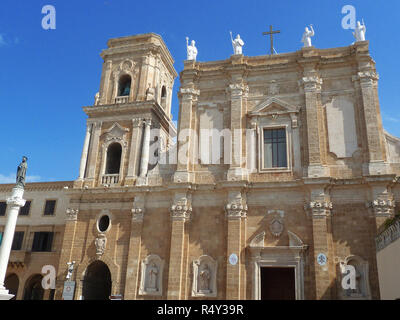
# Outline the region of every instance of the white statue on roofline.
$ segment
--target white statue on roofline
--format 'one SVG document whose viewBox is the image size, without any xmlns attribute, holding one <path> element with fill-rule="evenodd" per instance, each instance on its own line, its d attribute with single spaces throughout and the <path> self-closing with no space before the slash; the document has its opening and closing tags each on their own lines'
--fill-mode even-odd
<svg viewBox="0 0 400 320">
<path fill-rule="evenodd" d="M 361 25 L 360 21 L 357 21 L 357 25 L 353 34 L 356 40 L 356 42 L 362 41 L 366 41 L 365 40 L 366 27 L 364 22 L 363 20 Z"/>
<path fill-rule="evenodd" d="M 315 34 L 314 30 L 312 25 L 310 25 L 310 31 L 307 26 L 305 29 L 305 33 L 304 31 L 301 42 L 305 43 L 304 44 L 304 47 L 310 47 L 312 46 L 311 37 L 313 37 Z"/>
<path fill-rule="evenodd" d="M 189 39 L 190 38 L 186 37 L 187 47 L 187 60 L 196 60 L 197 54 L 198 52 L 196 47 L 195 46 L 195 41 L 193 40 L 191 41 L 191 45 L 189 45 Z"/>
</svg>

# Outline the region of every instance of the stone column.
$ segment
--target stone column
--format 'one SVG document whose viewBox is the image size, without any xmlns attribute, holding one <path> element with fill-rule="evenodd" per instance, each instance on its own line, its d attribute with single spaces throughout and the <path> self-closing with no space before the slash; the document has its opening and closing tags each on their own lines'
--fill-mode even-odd
<svg viewBox="0 0 400 320">
<path fill-rule="evenodd" d="M 226 300 L 238 300 L 244 298 L 244 291 L 245 282 L 240 281 L 245 277 L 243 273 L 245 260 L 243 247 L 242 243 L 244 239 L 242 234 L 243 224 L 242 220 L 246 219 L 247 213 L 247 206 L 246 201 L 240 191 L 229 191 L 228 203 L 225 207 L 227 222 L 227 257 L 228 261 L 226 261 Z M 232 255 L 236 255 L 238 259 L 237 264 L 231 264 L 229 260 Z"/>
<path fill-rule="evenodd" d="M 150 60 L 150 56 L 146 56 L 142 58 L 142 63 L 141 67 L 139 83 L 138 96 L 137 101 L 142 101 L 146 100 L 146 93 L 147 87 L 149 83 L 153 86 L 153 79 L 149 79 Z"/>
<path fill-rule="evenodd" d="M 173 180 L 179 183 L 188 182 L 192 182 L 191 171 L 191 166 L 195 160 L 190 156 L 194 154 L 193 150 L 195 143 L 196 136 L 192 125 L 193 109 L 194 104 L 200 94 L 200 91 L 193 88 L 181 88 L 179 93 L 180 105 L 180 114 L 179 118 L 180 124 L 180 129 L 178 137 L 177 160 L 177 171 L 175 172 Z"/>
<path fill-rule="evenodd" d="M 242 167 L 245 161 L 245 157 L 243 157 L 243 144 L 245 144 L 243 137 L 244 130 L 243 119 L 246 113 L 244 100 L 247 96 L 248 91 L 248 87 L 241 82 L 237 82 L 229 85 L 230 98 L 231 102 L 231 125 L 230 125 L 232 141 L 231 148 L 231 162 L 228 173 L 228 180 L 244 180 L 248 178 L 247 169 Z"/>
<path fill-rule="evenodd" d="M 0 300 L 10 300 L 14 295 L 8 293 L 8 290 L 4 287 L 4 283 L 8 265 L 15 229 L 19 211 L 20 208 L 24 206 L 26 201 L 23 198 L 24 188 L 19 186 L 15 186 L 12 191 L 11 197 L 7 199 L 7 204 L 9 208 L 7 215 L 7 220 L 3 236 L 2 243 L 0 247 Z"/>
<path fill-rule="evenodd" d="M 322 155 L 324 151 L 323 148 L 323 139 L 324 139 L 322 127 L 322 119 L 320 115 L 321 102 L 320 100 L 322 80 L 316 73 L 314 69 L 309 70 L 305 66 L 305 75 L 300 82 L 304 85 L 306 122 L 307 134 L 307 143 L 308 155 L 307 159 L 308 165 L 306 177 L 321 177 L 328 176 L 327 168 L 323 166 L 323 160 Z"/>
<path fill-rule="evenodd" d="M 110 102 L 111 98 L 110 96 L 112 93 L 110 87 L 112 80 L 111 74 L 112 68 L 112 61 L 110 60 L 111 61 L 106 61 L 103 63 L 103 67 L 100 85 L 100 104 L 104 105 L 105 104 L 114 103 L 114 101 Z"/>
<path fill-rule="evenodd" d="M 251 128 L 247 129 L 246 140 L 247 138 L 247 168 L 249 173 L 254 172 L 257 170 L 257 125 L 255 121 L 251 121 Z"/>
<path fill-rule="evenodd" d="M 87 169 L 87 179 L 92 181 L 92 187 L 94 183 L 95 175 L 96 165 L 99 154 L 99 141 L 101 132 L 102 122 L 95 122 L 93 124 L 91 138 L 92 136 L 92 142 L 90 147 L 89 154 Z"/>
<path fill-rule="evenodd" d="M 150 142 L 151 119 L 147 119 L 144 123 L 145 124 L 143 132 L 143 143 L 141 152 L 140 173 L 139 177 L 137 181 L 137 185 L 146 185 L 147 183 L 147 176 L 149 160 Z"/>
<path fill-rule="evenodd" d="M 125 179 L 125 185 L 133 184 L 133 182 L 137 177 L 139 164 L 140 148 L 140 143 L 142 136 L 141 130 L 140 130 L 143 123 L 142 119 L 132 119 L 132 131 L 130 147 L 128 164 L 127 175 Z"/>
<path fill-rule="evenodd" d="M 183 294 L 184 279 L 183 275 L 184 271 L 185 243 L 185 225 L 190 219 L 192 209 L 191 206 L 191 197 L 185 193 L 176 193 L 174 203 L 171 207 L 171 221 L 172 225 L 171 229 L 170 258 L 168 281 L 168 285 L 167 300 L 180 300 L 185 298 Z"/>
<path fill-rule="evenodd" d="M 81 159 L 80 164 L 79 178 L 77 179 L 81 180 L 84 179 L 87 161 L 89 145 L 91 134 L 93 124 L 88 124 L 87 127 L 86 134 L 83 147 Z"/>
<path fill-rule="evenodd" d="M 144 205 L 144 195 L 139 195 L 135 197 L 134 206 L 132 210 L 131 230 L 129 244 L 128 258 L 126 276 L 125 287 L 124 300 L 134 300 L 137 298 L 137 294 L 139 285 L 139 277 L 140 263 L 141 245 L 142 229 L 145 210 Z"/>
<path fill-rule="evenodd" d="M 74 208 L 66 208 L 66 214 L 65 227 L 61 246 L 59 264 L 57 270 L 57 278 L 56 285 L 55 300 L 61 300 L 63 291 L 67 267 L 67 263 L 73 261 L 73 250 L 75 239 L 76 234 L 77 222 L 79 210 Z M 75 299 L 78 299 L 78 283 L 76 283 L 75 292 Z M 74 272 L 73 277 L 76 277 L 76 272 Z M 72 278 L 71 281 L 75 279 Z"/>
<path fill-rule="evenodd" d="M 312 220 L 313 244 L 313 257 L 312 268 L 314 268 L 316 294 L 315 299 L 320 300 L 332 299 L 331 284 L 333 284 L 335 280 L 335 267 L 333 255 L 331 223 L 331 218 L 332 204 L 329 195 L 325 193 L 325 186 L 318 186 L 314 185 L 310 190 L 310 201 L 306 204 L 305 208 Z M 328 259 L 324 265 L 319 264 L 317 259 L 320 254 L 324 254 Z"/>
<path fill-rule="evenodd" d="M 375 71 L 371 70 L 361 71 L 355 76 L 353 78 L 356 84 L 356 90 L 360 93 L 362 107 L 361 110 L 365 123 L 363 127 L 365 131 L 366 149 L 368 162 L 363 164 L 363 174 L 366 175 L 387 174 L 386 166 L 384 162 L 386 158 L 382 122 L 377 93 L 377 82 L 379 78 Z"/>
</svg>

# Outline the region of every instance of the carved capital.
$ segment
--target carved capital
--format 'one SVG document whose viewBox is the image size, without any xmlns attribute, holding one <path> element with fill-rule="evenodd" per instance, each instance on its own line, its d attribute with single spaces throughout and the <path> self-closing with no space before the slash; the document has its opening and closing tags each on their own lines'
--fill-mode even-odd
<svg viewBox="0 0 400 320">
<path fill-rule="evenodd" d="M 192 208 L 189 206 L 177 204 L 173 204 L 170 209 L 171 215 L 171 219 L 174 221 L 189 221 L 191 216 Z"/>
<path fill-rule="evenodd" d="M 25 205 L 26 201 L 26 200 L 23 199 L 18 197 L 11 197 L 7 199 L 7 205 L 9 205 L 15 207 L 23 207 Z"/>
<path fill-rule="evenodd" d="M 376 199 L 375 201 L 369 202 L 366 203 L 366 207 L 371 210 L 371 213 L 375 216 L 391 217 L 394 215 L 395 207 L 395 201 L 390 199 Z"/>
<path fill-rule="evenodd" d="M 229 203 L 225 206 L 226 216 L 229 219 L 239 219 L 244 218 L 247 216 L 247 212 L 248 208 L 247 205 L 245 205 L 237 203 Z"/>
<path fill-rule="evenodd" d="M 323 82 L 321 78 L 317 76 L 310 76 L 308 77 L 303 77 L 300 82 L 304 87 L 304 91 L 307 92 L 311 92 L 320 91 Z"/>
<path fill-rule="evenodd" d="M 241 83 L 233 83 L 232 85 L 231 83 L 227 89 L 228 93 L 230 93 L 232 99 L 233 98 L 246 97 L 248 96 L 249 88 L 248 86 Z"/>
<path fill-rule="evenodd" d="M 197 90 L 193 88 L 181 88 L 179 92 L 179 96 L 183 99 L 188 99 L 193 100 L 197 99 L 197 98 L 200 94 L 200 90 Z"/>
<path fill-rule="evenodd" d="M 144 208 L 136 207 L 132 209 L 131 208 L 132 216 L 132 222 L 137 223 L 142 223 L 143 221 L 145 209 Z"/>
<path fill-rule="evenodd" d="M 143 124 L 143 120 L 139 118 L 136 118 L 132 119 L 132 127 L 135 128 L 139 127 Z"/>
<path fill-rule="evenodd" d="M 69 221 L 75 221 L 77 220 L 77 216 L 79 212 L 79 210 L 77 209 L 68 208 L 67 210 L 66 208 L 66 220 Z"/>
<path fill-rule="evenodd" d="M 376 72 L 372 71 L 364 71 L 362 72 L 358 72 L 357 75 L 353 76 L 352 79 L 354 81 L 360 81 L 360 84 L 363 86 L 372 86 L 375 82 L 379 80 L 379 76 Z"/>
<path fill-rule="evenodd" d="M 313 218 L 320 218 L 327 217 L 331 216 L 333 207 L 332 202 L 326 201 L 312 201 L 306 204 L 305 203 L 304 208 L 308 214 L 309 212 Z"/>
</svg>

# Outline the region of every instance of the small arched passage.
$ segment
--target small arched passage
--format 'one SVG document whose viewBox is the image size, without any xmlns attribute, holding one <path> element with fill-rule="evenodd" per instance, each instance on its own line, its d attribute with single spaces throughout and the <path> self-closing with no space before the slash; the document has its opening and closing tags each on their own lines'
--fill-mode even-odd
<svg viewBox="0 0 400 320">
<path fill-rule="evenodd" d="M 43 276 L 39 274 L 36 274 L 31 277 L 27 282 L 25 286 L 24 295 L 24 300 L 43 300 L 44 294 L 44 290 L 42 286 L 42 280 Z"/>
<path fill-rule="evenodd" d="M 119 96 L 128 96 L 130 95 L 131 85 L 131 77 L 128 75 L 123 75 L 119 80 Z"/>
<path fill-rule="evenodd" d="M 9 294 L 13 294 L 15 296 L 10 300 L 16 300 L 17 295 L 19 286 L 19 280 L 18 276 L 14 273 L 9 275 L 8 275 L 5 280 L 4 285 L 7 290 L 9 290 Z"/>
<path fill-rule="evenodd" d="M 111 274 L 108 267 L 104 262 L 100 261 L 95 261 L 89 265 L 86 271 L 85 276 L 83 281 L 83 285 L 82 292 L 83 300 L 108 300 L 111 293 Z"/>
<path fill-rule="evenodd" d="M 121 145 L 118 143 L 114 143 L 110 144 L 107 150 L 106 166 L 105 173 L 106 174 L 119 174 L 120 170 L 121 161 L 122 149 Z"/>
</svg>

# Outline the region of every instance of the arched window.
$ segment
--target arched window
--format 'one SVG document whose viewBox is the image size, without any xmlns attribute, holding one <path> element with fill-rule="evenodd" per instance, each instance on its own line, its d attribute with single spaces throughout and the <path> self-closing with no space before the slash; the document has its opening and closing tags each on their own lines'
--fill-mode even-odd
<svg viewBox="0 0 400 320">
<path fill-rule="evenodd" d="M 122 148 L 120 144 L 118 143 L 113 143 L 108 147 L 107 151 L 107 155 L 106 164 L 105 174 L 119 174 L 121 161 Z"/>
<path fill-rule="evenodd" d="M 167 92 L 166 93 L 166 88 L 167 87 L 163 86 L 161 92 L 161 98 L 166 98 Z"/>
<path fill-rule="evenodd" d="M 121 77 L 119 81 L 119 92 L 118 96 L 128 96 L 130 95 L 131 83 L 131 78 L 129 75 L 125 75 Z"/>
<path fill-rule="evenodd" d="M 167 94 L 166 87 L 164 86 L 162 86 L 161 95 L 161 104 L 165 109 L 166 105 L 166 100 Z"/>
</svg>

